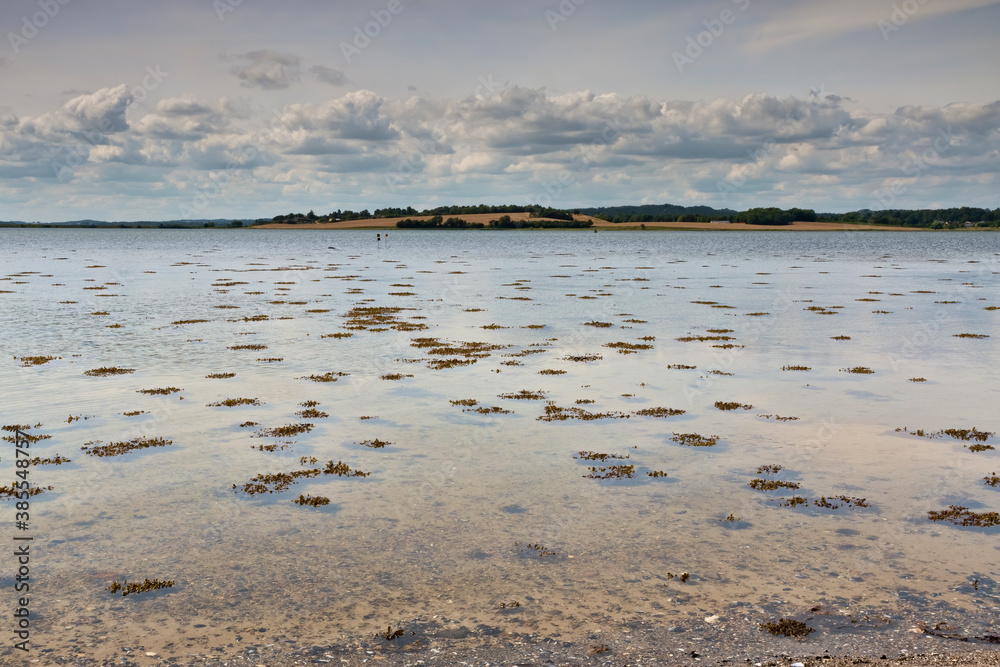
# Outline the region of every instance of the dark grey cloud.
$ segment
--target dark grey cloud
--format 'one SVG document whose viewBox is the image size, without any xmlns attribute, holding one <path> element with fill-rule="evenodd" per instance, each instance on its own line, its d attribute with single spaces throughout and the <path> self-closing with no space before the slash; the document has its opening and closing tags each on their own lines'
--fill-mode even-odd
<svg viewBox="0 0 1000 667">
<path fill-rule="evenodd" d="M 259 88 L 267 90 L 285 89 L 300 81 L 300 61 L 297 56 L 268 50 L 258 50 L 226 58 L 238 62 L 230 70 L 240 81 L 242 86 L 252 88 Z"/>
<path fill-rule="evenodd" d="M 310 68 L 309 72 L 314 75 L 317 80 L 335 86 L 343 86 L 349 82 L 344 72 L 339 70 L 321 65 L 317 65 Z"/>
</svg>

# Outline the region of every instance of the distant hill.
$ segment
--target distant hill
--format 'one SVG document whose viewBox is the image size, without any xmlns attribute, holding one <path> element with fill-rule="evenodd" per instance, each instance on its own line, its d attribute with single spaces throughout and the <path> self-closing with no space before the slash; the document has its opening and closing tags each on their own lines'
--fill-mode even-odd
<svg viewBox="0 0 1000 667">
<path fill-rule="evenodd" d="M 230 227 L 234 221 L 238 221 L 244 226 L 249 226 L 259 221 L 251 219 L 241 220 L 229 218 L 221 219 L 150 221 L 109 222 L 90 219 L 58 222 L 50 222 L 0 221 L 0 227 L 49 227 L 70 228 L 74 227 L 87 228 L 190 228 L 217 227 Z"/>
</svg>

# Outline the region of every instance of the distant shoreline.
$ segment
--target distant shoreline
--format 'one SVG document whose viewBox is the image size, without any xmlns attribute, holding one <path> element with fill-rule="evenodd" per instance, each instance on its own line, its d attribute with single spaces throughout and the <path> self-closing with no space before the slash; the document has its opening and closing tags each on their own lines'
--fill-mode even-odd
<svg viewBox="0 0 1000 667">
<path fill-rule="evenodd" d="M 557 229 L 557 231 L 588 232 L 592 230 L 611 231 L 694 231 L 720 232 L 747 231 L 810 232 L 862 231 L 885 232 L 997 232 L 999 228 L 981 227 L 938 229 L 926 227 L 914 227 L 814 221 L 806 222 L 795 222 L 785 225 L 754 225 L 743 223 L 638 222 L 615 223 L 584 215 L 575 215 L 576 219 L 590 220 L 594 223 L 591 227 Z M 109 223 L 97 225 L 46 223 L 0 224 L 0 229 L 81 229 L 114 230 L 124 229 L 240 231 L 253 229 L 314 231 L 329 230 L 423 231 L 396 227 L 396 223 L 406 218 L 370 218 L 339 222 L 294 224 L 282 223 L 269 223 L 239 227 L 220 226 L 208 227 L 197 225 L 146 223 Z M 488 225 L 489 221 L 497 218 L 497 214 L 471 214 L 458 217 L 471 223 L 478 222 L 488 226 L 481 228 L 452 230 L 473 232 L 494 231 L 537 231 L 533 228 L 519 229 L 491 229 Z M 509 216 L 515 221 L 528 220 L 528 214 L 524 213 Z M 428 219 L 433 216 L 409 216 L 415 220 Z M 547 218 L 535 218 L 532 220 L 547 220 Z"/>
<path fill-rule="evenodd" d="M 614 223 L 585 215 L 574 215 L 575 219 L 589 220 L 594 223 L 592 227 L 577 229 L 569 229 L 564 231 L 617 230 L 642 230 L 646 231 L 667 230 L 700 231 L 893 231 L 931 231 L 920 228 L 886 226 L 829 222 L 794 222 L 788 225 L 750 225 L 743 223 L 700 223 L 680 222 Z M 252 229 L 287 229 L 310 230 L 351 229 L 388 230 L 409 231 L 395 227 L 396 223 L 406 218 L 380 218 L 329 223 L 291 224 L 273 223 L 252 226 Z M 456 216 L 471 223 L 486 223 L 497 218 L 499 214 L 472 214 Z M 509 214 L 513 220 L 528 220 L 528 213 Z M 411 216 L 412 220 L 427 220 L 432 216 Z"/>
</svg>

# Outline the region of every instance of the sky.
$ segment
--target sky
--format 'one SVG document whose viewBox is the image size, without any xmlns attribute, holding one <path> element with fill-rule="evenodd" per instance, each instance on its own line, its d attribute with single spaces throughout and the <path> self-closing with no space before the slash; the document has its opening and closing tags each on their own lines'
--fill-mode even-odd
<svg viewBox="0 0 1000 667">
<path fill-rule="evenodd" d="M 261 218 L 292 212 L 413 206 L 419 209 L 450 204 L 538 204 L 560 208 L 666 203 L 738 209 L 767 206 L 811 208 L 823 212 L 893 208 L 1000 207 L 1000 0 L 460 0 L 285 0 L 5 0 L 0 7 L 0 220 L 42 221 Z"/>
</svg>

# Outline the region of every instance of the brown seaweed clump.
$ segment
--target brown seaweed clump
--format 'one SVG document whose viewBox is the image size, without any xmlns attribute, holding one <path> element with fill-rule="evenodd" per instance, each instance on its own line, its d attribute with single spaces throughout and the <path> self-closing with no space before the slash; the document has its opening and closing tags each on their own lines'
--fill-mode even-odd
<svg viewBox="0 0 1000 667">
<path fill-rule="evenodd" d="M 230 398 L 213 403 L 207 404 L 207 407 L 234 407 L 246 405 L 255 406 L 263 405 L 258 398 Z"/>
<path fill-rule="evenodd" d="M 710 447 L 717 445 L 718 436 L 704 436 L 694 433 L 687 434 L 673 433 L 671 440 L 684 446 L 697 447 Z"/>
<path fill-rule="evenodd" d="M 666 418 L 685 414 L 685 410 L 661 407 L 656 407 L 654 408 L 646 408 L 635 411 L 632 413 L 638 416 L 645 416 L 662 418 Z"/>
<path fill-rule="evenodd" d="M 135 369 L 112 367 L 99 367 L 101 368 L 91 369 L 84 372 L 84 375 L 95 377 L 101 377 L 108 376 L 129 374 L 133 373 Z"/>
<path fill-rule="evenodd" d="M 393 329 L 399 331 L 415 331 L 429 329 L 428 325 L 423 323 L 404 320 L 399 315 L 404 312 L 417 310 L 414 308 L 371 306 L 356 306 L 343 316 L 347 319 L 347 328 L 363 330 L 375 328 L 381 330 Z"/>
<path fill-rule="evenodd" d="M 922 377 L 913 377 L 915 378 L 910 378 L 909 381 L 917 383 L 927 382 L 927 379 Z"/>
<path fill-rule="evenodd" d="M 664 478 L 668 476 L 667 472 L 661 471 L 647 471 L 647 476 L 654 478 Z"/>
<path fill-rule="evenodd" d="M 21 498 L 25 490 L 17 488 L 17 482 L 12 482 L 7 486 L 0 485 L 0 499 L 17 498 Z M 42 494 L 46 490 L 51 491 L 53 487 L 40 487 L 36 485 L 31 485 L 27 491 L 30 498 Z"/>
<path fill-rule="evenodd" d="M 750 404 L 741 404 L 737 402 L 731 402 L 715 401 L 714 406 L 718 409 L 724 411 L 730 411 L 740 409 L 745 410 L 749 410 L 754 407 Z"/>
<path fill-rule="evenodd" d="M 325 473 L 343 477 L 366 477 L 372 473 L 352 469 L 344 463 L 339 461 L 335 464 L 330 460 L 323 469 L 318 468 L 298 470 L 287 473 L 258 474 L 239 488 L 235 483 L 233 487 L 234 491 L 241 489 L 250 496 L 266 493 L 279 493 L 288 489 L 301 478 L 313 478 Z"/>
<path fill-rule="evenodd" d="M 748 485 L 755 490 L 764 491 L 769 491 L 783 488 L 791 490 L 796 490 L 802 487 L 799 483 L 775 480 L 767 480 L 759 478 L 752 479 Z"/>
<path fill-rule="evenodd" d="M 167 387 L 165 388 L 160 388 L 137 390 L 136 394 L 137 393 L 145 394 L 150 395 L 169 395 L 175 393 L 181 392 L 183 390 L 181 388 L 173 387 Z"/>
<path fill-rule="evenodd" d="M 323 470 L 323 474 L 331 475 L 335 475 L 339 477 L 366 477 L 371 475 L 371 472 L 363 472 L 359 470 L 354 470 L 339 460 L 337 464 L 333 464 L 331 460 Z"/>
<path fill-rule="evenodd" d="M 765 465 L 759 466 L 757 470 L 757 474 L 767 475 L 771 475 L 779 473 L 783 468 L 783 466 L 775 464 L 776 465 Z"/>
<path fill-rule="evenodd" d="M 589 473 L 583 477 L 594 479 L 619 479 L 626 478 L 630 479 L 635 477 L 635 465 L 612 465 L 603 467 L 588 467 Z"/>
<path fill-rule="evenodd" d="M 516 542 L 513 545 L 520 548 L 521 553 L 531 553 L 540 557 L 551 556 L 557 555 L 555 552 L 550 550 L 536 542 L 535 544 L 529 543 L 523 546 Z"/>
<path fill-rule="evenodd" d="M 463 412 L 473 412 L 481 414 L 513 414 L 513 411 L 505 409 L 499 406 L 479 406 L 477 407 L 463 409 Z"/>
<path fill-rule="evenodd" d="M 860 366 L 850 368 L 840 369 L 843 372 L 854 374 L 874 374 L 873 370 L 869 368 Z"/>
<path fill-rule="evenodd" d="M 539 374 L 546 375 L 560 375 L 568 373 L 564 370 L 550 369 L 544 369 L 539 371 Z"/>
<path fill-rule="evenodd" d="M 970 451 L 974 453 L 991 450 L 995 450 L 995 447 L 991 445 L 975 444 L 976 445 L 967 446 Z"/>
<path fill-rule="evenodd" d="M 293 437 L 300 434 L 309 432 L 313 429 L 315 425 L 307 423 L 299 423 L 268 429 L 261 429 L 254 437 L 275 437 L 280 438 Z"/>
<path fill-rule="evenodd" d="M 401 380 L 405 378 L 410 378 L 415 377 L 411 374 L 390 373 L 380 376 L 381 380 L 393 381 L 397 381 Z"/>
<path fill-rule="evenodd" d="M 631 354 L 643 350 L 648 350 L 653 349 L 653 345 L 643 343 L 643 344 L 630 343 L 626 342 L 611 342 L 603 345 L 603 347 L 614 349 L 621 354 Z"/>
<path fill-rule="evenodd" d="M 984 512 L 980 513 L 974 512 L 965 507 L 957 505 L 951 505 L 947 510 L 937 511 L 928 511 L 928 518 L 932 521 L 947 521 L 955 525 L 963 526 L 984 527 L 992 527 L 1000 525 L 1000 513 L 994 512 Z"/>
<path fill-rule="evenodd" d="M 698 335 L 696 336 L 691 335 L 675 338 L 678 342 L 690 342 L 697 341 L 701 342 L 712 341 L 726 341 L 737 340 L 733 337 L 725 335 L 716 335 L 708 336 Z"/>
<path fill-rule="evenodd" d="M 586 421 L 605 419 L 627 419 L 631 416 L 622 412 L 615 412 L 593 413 L 578 407 L 562 408 L 549 401 L 544 408 L 545 414 L 538 417 L 537 420 L 544 421 L 565 421 L 571 419 L 576 419 Z"/>
<path fill-rule="evenodd" d="M 148 448 L 161 447 L 172 445 L 172 441 L 164 438 L 148 438 L 144 436 L 140 436 L 126 441 L 116 442 L 112 442 L 106 445 L 99 443 L 102 441 L 95 441 L 82 446 L 81 449 L 89 455 L 101 457 L 109 457 L 127 454 L 127 453 Z"/>
<path fill-rule="evenodd" d="M 470 407 L 476 406 L 479 402 L 475 399 L 470 399 L 450 400 L 451 405 Z"/>
<path fill-rule="evenodd" d="M 960 334 L 956 334 L 952 337 L 964 338 L 977 339 L 983 339 L 988 338 L 991 336 L 983 334 L 962 333 Z"/>
<path fill-rule="evenodd" d="M 789 365 L 787 366 L 782 366 L 782 371 L 809 371 L 813 370 L 809 367 L 800 365 Z"/>
<path fill-rule="evenodd" d="M 329 414 L 323 411 L 316 410 L 314 407 L 309 407 L 294 414 L 299 417 L 305 419 L 317 419 L 328 418 Z"/>
<path fill-rule="evenodd" d="M 833 340 L 851 340 L 850 336 L 843 335 L 840 335 L 836 336 L 830 338 Z"/>
<path fill-rule="evenodd" d="M 360 445 L 374 449 L 383 448 L 394 443 L 387 441 L 382 441 L 376 438 L 372 440 L 366 440 L 359 442 Z"/>
<path fill-rule="evenodd" d="M 603 355 L 597 354 L 588 354 L 584 355 L 570 355 L 562 358 L 567 361 L 587 363 L 603 359 Z"/>
<path fill-rule="evenodd" d="M 307 379 L 316 382 L 320 382 L 324 383 L 335 382 L 341 377 L 346 376 L 350 374 L 339 372 L 331 372 L 333 371 L 320 375 L 313 375 L 296 378 L 297 379 Z"/>
<path fill-rule="evenodd" d="M 35 457 L 29 460 L 29 465 L 59 465 L 72 462 L 71 460 L 58 454 L 54 458 L 50 457 L 43 458 L 39 457 Z"/>
<path fill-rule="evenodd" d="M 591 451 L 581 451 L 572 458 L 590 461 L 599 461 L 604 462 L 610 459 L 617 459 L 622 460 L 630 458 L 628 454 L 623 455 L 600 453 Z"/>
<path fill-rule="evenodd" d="M 267 349 L 267 345 L 261 344 L 242 344 L 240 345 L 230 346 L 226 349 L 235 350 L 247 350 L 258 351 L 262 350 Z"/>
<path fill-rule="evenodd" d="M 126 580 L 121 583 L 115 581 L 103 590 L 115 593 L 121 591 L 122 596 L 126 596 L 130 594 L 136 594 L 173 587 L 175 582 L 173 580 L 163 581 L 156 579 L 151 580 L 147 578 L 142 582 L 138 583 L 134 582 L 130 583 Z"/>
<path fill-rule="evenodd" d="M 214 373 L 204 376 L 208 379 L 227 379 L 235 377 L 236 373 L 230 372 L 225 372 L 221 373 Z"/>
<path fill-rule="evenodd" d="M 43 440 L 50 439 L 54 436 L 47 434 L 33 434 L 25 432 L 21 432 L 20 438 L 30 443 L 34 443 Z M 7 442 L 15 443 L 18 437 L 16 433 L 12 436 L 4 436 L 3 440 Z M 4 429 L 13 432 L 19 430 L 23 431 L 23 428 L 9 428 L 5 426 Z M 27 429 L 31 427 L 23 427 Z M 11 425 L 14 426 L 21 426 L 19 425 Z"/>
<path fill-rule="evenodd" d="M 263 493 L 279 493 L 286 491 L 302 477 L 318 477 L 323 471 L 318 468 L 311 468 L 307 470 L 294 470 L 290 472 L 283 472 L 267 474 L 261 474 L 251 478 L 249 482 L 243 485 L 243 492 L 251 496 Z M 234 490 L 237 485 L 233 484 Z"/>
<path fill-rule="evenodd" d="M 1000 486 L 1000 477 L 994 472 L 989 475 L 983 478 L 986 485 L 996 488 L 996 487 Z"/>
<path fill-rule="evenodd" d="M 542 390 L 535 392 L 528 390 L 521 390 L 518 392 L 513 392 L 503 393 L 497 396 L 502 399 L 519 400 L 544 400 L 547 393 Z"/>
<path fill-rule="evenodd" d="M 61 359 L 61 357 L 49 356 L 27 356 L 23 357 L 15 357 L 22 362 L 22 366 L 26 367 L 42 365 L 57 359 Z"/>
<path fill-rule="evenodd" d="M 597 328 L 609 328 L 613 326 L 613 323 L 596 321 L 590 321 L 582 324 L 585 326 L 589 326 Z"/>
<path fill-rule="evenodd" d="M 330 504 L 330 499 L 326 497 L 320 496 L 300 495 L 298 498 L 293 500 L 294 503 L 301 506 L 307 506 L 318 507 L 325 506 Z"/>
<path fill-rule="evenodd" d="M 441 370 L 472 365 L 478 362 L 479 359 L 475 358 L 459 359 L 461 358 L 456 358 L 452 359 L 435 359 L 428 361 L 427 368 L 434 370 Z"/>
<path fill-rule="evenodd" d="M 817 500 L 814 499 L 813 504 L 818 507 L 829 509 L 839 509 L 842 505 L 852 509 L 858 507 L 870 507 L 865 498 L 850 497 L 842 495 L 828 499 L 824 496 Z M 832 501 L 840 501 L 840 505 Z"/>
<path fill-rule="evenodd" d="M 895 428 L 895 432 L 903 432 L 922 437 L 933 439 L 948 436 L 958 440 L 984 442 L 996 434 L 994 432 L 984 431 L 980 431 L 975 427 L 968 429 L 943 429 L 936 432 L 930 432 L 923 429 L 916 429 L 910 432 L 907 427 Z"/>
<path fill-rule="evenodd" d="M 788 618 L 781 618 L 778 622 L 762 623 L 759 628 L 773 635 L 789 637 L 799 639 L 803 639 L 816 630 L 800 621 Z"/>
</svg>

